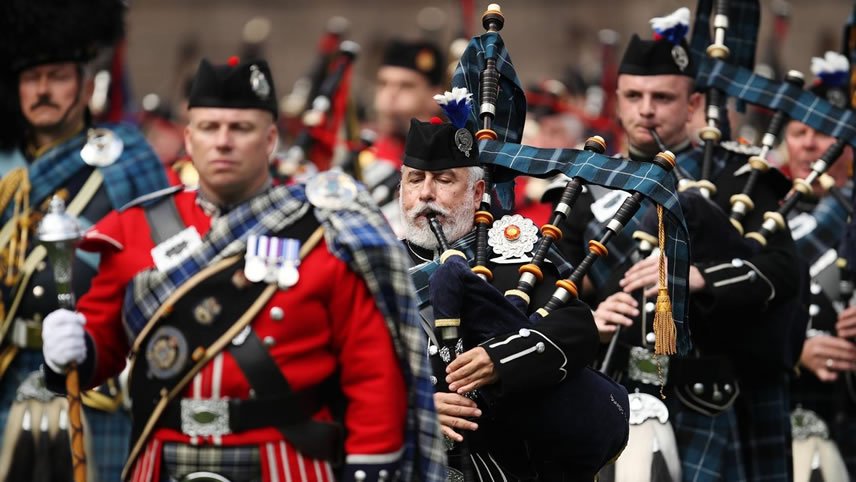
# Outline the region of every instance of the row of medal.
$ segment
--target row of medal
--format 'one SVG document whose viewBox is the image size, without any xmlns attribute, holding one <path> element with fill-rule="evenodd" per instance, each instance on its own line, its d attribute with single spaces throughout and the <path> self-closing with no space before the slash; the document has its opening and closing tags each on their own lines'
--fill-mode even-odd
<svg viewBox="0 0 856 482">
<path fill-rule="evenodd" d="M 296 239 L 254 235 L 249 235 L 246 248 L 244 274 L 248 281 L 255 283 L 260 282 L 272 283 L 276 282 L 280 288 L 285 289 L 296 284 L 299 278 L 298 267 L 300 263 L 299 255 L 300 241 Z"/>
</svg>

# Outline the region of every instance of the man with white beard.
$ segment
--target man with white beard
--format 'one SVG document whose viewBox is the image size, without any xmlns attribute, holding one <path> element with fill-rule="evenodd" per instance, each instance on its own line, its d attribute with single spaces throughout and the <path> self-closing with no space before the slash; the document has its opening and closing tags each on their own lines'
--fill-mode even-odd
<svg viewBox="0 0 856 482">
<path fill-rule="evenodd" d="M 562 399 L 562 413 L 541 414 L 541 419 L 529 420 L 535 401 L 561 393 L 596 393 L 613 382 L 598 376 L 592 381 L 584 368 L 596 355 L 598 340 L 591 310 L 581 301 L 574 301 L 525 328 L 496 336 L 460 353 L 447 367 L 435 365 L 435 377 L 444 377 L 450 391 L 441 391 L 439 382 L 434 398 L 443 432 L 450 443 L 467 440 L 477 480 L 553 481 L 593 479 L 598 469 L 616 456 L 626 441 L 626 391 L 622 402 L 597 404 L 596 413 L 572 396 Z M 450 245 L 466 254 L 472 265 L 475 242 L 474 216 L 485 190 L 482 168 L 478 164 L 478 150 L 470 131 L 435 119 L 429 123 L 412 120 L 406 143 L 399 200 L 407 247 L 416 266 L 410 270 L 422 303 L 420 309 L 429 324 L 433 325 L 433 315 L 426 315 L 431 301 L 423 298 L 431 274 L 438 265 L 438 241 L 428 225 L 428 215 L 436 216 Z M 502 293 L 517 286 L 519 266 L 531 260 L 531 252 L 537 240 L 537 227 L 529 220 L 517 215 L 503 217 L 494 222 L 489 234 L 491 250 L 487 257 L 493 277 L 490 283 Z M 577 418 L 614 422 L 608 430 L 581 430 L 559 443 L 548 443 L 538 437 L 527 436 L 527 430 L 546 431 L 567 413 Z M 554 290 L 555 279 L 569 277 L 569 266 L 555 251 L 544 267 L 544 279 L 532 293 L 531 311 L 543 306 Z M 521 242 L 529 243 L 523 255 L 519 254 Z M 461 323 L 478 322 L 482 319 L 464 319 Z"/>
</svg>

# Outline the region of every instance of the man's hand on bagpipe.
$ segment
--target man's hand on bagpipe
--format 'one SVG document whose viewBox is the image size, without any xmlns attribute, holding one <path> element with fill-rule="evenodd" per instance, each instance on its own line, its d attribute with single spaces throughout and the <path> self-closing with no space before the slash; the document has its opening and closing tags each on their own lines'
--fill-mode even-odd
<svg viewBox="0 0 856 482">
<path fill-rule="evenodd" d="M 438 392 L 434 394 L 434 402 L 443 435 L 452 440 L 458 442 L 463 442 L 464 438 L 457 430 L 463 430 L 474 431 L 478 429 L 478 424 L 471 420 L 481 416 L 482 414 L 475 401 L 456 393 Z"/>
<path fill-rule="evenodd" d="M 605 343 L 609 342 L 616 333 L 620 327 L 629 327 L 633 325 L 633 317 L 640 315 L 639 304 L 634 297 L 627 293 L 620 291 L 611 295 L 598 304 L 597 308 L 594 313 L 594 317 L 601 342 Z"/>
<path fill-rule="evenodd" d="M 450 391 L 456 392 L 461 395 L 497 382 L 499 378 L 493 362 L 484 348 L 476 347 L 457 356 L 446 368 L 446 381 L 449 385 Z"/>
<path fill-rule="evenodd" d="M 837 335 L 842 338 L 851 339 L 856 338 L 856 306 L 851 306 L 840 312 L 835 326 Z"/>
</svg>

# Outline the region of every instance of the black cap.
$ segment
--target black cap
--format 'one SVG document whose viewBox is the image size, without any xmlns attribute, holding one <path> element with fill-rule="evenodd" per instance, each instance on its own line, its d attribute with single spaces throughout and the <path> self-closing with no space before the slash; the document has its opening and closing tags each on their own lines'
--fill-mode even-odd
<svg viewBox="0 0 856 482">
<path fill-rule="evenodd" d="M 278 104 L 272 77 L 268 64 L 263 60 L 239 62 L 234 58 L 226 65 L 214 65 L 204 58 L 200 63 L 193 81 L 188 98 L 188 108 L 201 107 L 211 107 L 245 109 L 258 109 L 268 111 L 276 118 L 278 114 Z"/>
<path fill-rule="evenodd" d="M 411 118 L 411 126 L 406 139 L 403 164 L 411 168 L 428 171 L 437 171 L 461 167 L 478 166 L 478 150 L 472 132 L 465 128 L 457 128 L 450 123 L 422 122 Z"/>
<path fill-rule="evenodd" d="M 0 4 L 0 69 L 13 74 L 36 65 L 59 62 L 87 62 L 94 58 L 99 48 L 111 46 L 124 35 L 124 23 L 125 3 L 121 0 L 92 0 L 80 1 L 58 0 L 3 0 Z"/>
<path fill-rule="evenodd" d="M 446 69 L 445 59 L 437 45 L 426 41 L 409 42 L 400 40 L 391 40 L 384 53 L 382 65 L 401 67 L 415 71 L 425 76 L 432 85 L 439 85 L 443 83 L 443 76 Z"/>
<path fill-rule="evenodd" d="M 683 39 L 677 44 L 665 39 L 653 40 L 642 40 L 638 35 L 634 34 L 629 43 L 622 58 L 618 71 L 619 75 L 624 74 L 644 76 L 665 75 L 681 75 L 691 77 L 695 76 L 696 69 L 686 41 Z"/>
</svg>

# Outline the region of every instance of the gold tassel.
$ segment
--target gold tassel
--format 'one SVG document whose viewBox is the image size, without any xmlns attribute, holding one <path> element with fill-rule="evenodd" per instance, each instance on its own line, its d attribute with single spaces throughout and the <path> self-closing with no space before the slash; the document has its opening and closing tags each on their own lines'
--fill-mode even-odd
<svg viewBox="0 0 856 482">
<path fill-rule="evenodd" d="M 663 218 L 663 206 L 657 204 L 659 253 L 659 290 L 656 305 L 656 310 L 653 324 L 655 336 L 655 355 L 671 355 L 676 353 L 676 344 L 677 340 L 676 327 L 672 315 L 672 308 L 667 286 L 666 273 L 665 242 L 665 234 Z"/>
</svg>

